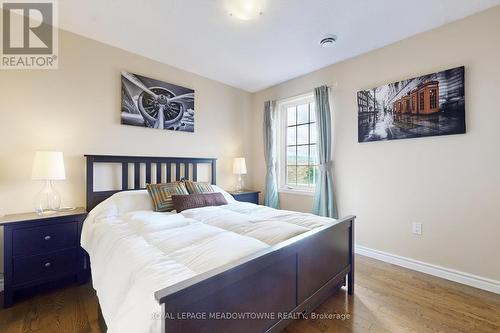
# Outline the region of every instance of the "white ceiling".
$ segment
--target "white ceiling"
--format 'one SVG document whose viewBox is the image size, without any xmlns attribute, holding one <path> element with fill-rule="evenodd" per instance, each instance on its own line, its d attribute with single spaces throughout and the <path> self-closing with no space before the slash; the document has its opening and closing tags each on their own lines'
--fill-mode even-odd
<svg viewBox="0 0 500 333">
<path fill-rule="evenodd" d="M 224 8 L 224 0 L 59 0 L 59 24 L 62 28 L 209 78 L 252 92 L 259 90 L 340 61 L 375 49 L 499 4 L 500 0 L 286 0 L 267 0 L 264 14 L 255 20 L 241 21 L 229 16 Z M 317 44 L 324 35 L 333 33 L 339 37 L 336 47 L 324 49 Z"/>
</svg>

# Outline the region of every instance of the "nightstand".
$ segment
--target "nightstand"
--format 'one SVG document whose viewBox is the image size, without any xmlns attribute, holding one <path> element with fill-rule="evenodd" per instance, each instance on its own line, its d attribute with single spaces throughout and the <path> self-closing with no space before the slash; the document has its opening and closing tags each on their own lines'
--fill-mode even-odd
<svg viewBox="0 0 500 333">
<path fill-rule="evenodd" d="M 80 246 L 80 237 L 82 226 L 88 213 L 82 207 L 68 212 L 58 212 L 51 215 L 40 216 L 35 213 L 31 213 L 7 215 L 0 219 L 0 225 L 4 227 L 4 274 L 5 278 L 4 295 L 4 308 L 12 305 L 17 292 L 39 288 L 50 283 L 54 284 L 63 279 L 71 278 L 80 283 L 84 283 L 88 280 L 89 272 L 86 252 Z"/>
<path fill-rule="evenodd" d="M 257 204 L 259 204 L 259 197 L 260 191 L 244 190 L 240 192 L 232 191 L 227 192 L 230 193 L 237 201 L 246 202 Z"/>
</svg>

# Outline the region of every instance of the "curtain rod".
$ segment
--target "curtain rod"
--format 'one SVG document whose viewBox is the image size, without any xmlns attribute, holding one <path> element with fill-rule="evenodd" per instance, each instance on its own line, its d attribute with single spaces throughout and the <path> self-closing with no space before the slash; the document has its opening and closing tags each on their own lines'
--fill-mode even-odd
<svg viewBox="0 0 500 333">
<path fill-rule="evenodd" d="M 276 101 L 282 101 L 290 99 L 293 99 L 301 96 L 304 95 L 308 94 L 313 93 L 315 88 L 312 88 L 314 89 L 308 91 L 296 94 L 292 96 L 276 99 Z M 331 90 L 332 89 L 334 85 L 326 85 L 329 90 Z"/>
</svg>

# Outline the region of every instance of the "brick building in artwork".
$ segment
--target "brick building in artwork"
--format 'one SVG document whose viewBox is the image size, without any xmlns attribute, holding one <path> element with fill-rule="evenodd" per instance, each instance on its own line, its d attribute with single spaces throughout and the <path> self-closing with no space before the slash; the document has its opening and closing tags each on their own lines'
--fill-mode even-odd
<svg viewBox="0 0 500 333">
<path fill-rule="evenodd" d="M 382 107 L 375 97 L 375 93 L 372 91 L 367 90 L 365 91 L 360 91 L 357 93 L 358 103 L 358 113 L 363 114 L 363 113 L 378 112 L 382 110 Z"/>
<path fill-rule="evenodd" d="M 416 88 L 408 93 L 408 94 L 393 102 L 393 109 L 395 113 L 405 114 L 408 113 L 418 115 L 427 115 L 439 112 L 439 81 L 428 81 L 428 82 L 421 84 Z"/>
</svg>

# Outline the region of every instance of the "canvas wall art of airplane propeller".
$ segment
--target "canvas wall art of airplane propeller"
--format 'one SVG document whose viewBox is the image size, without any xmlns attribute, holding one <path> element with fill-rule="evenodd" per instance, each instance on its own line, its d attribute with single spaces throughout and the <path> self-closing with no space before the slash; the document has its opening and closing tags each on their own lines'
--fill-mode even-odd
<svg viewBox="0 0 500 333">
<path fill-rule="evenodd" d="M 195 92 L 193 89 L 187 88 L 131 73 L 126 72 L 122 72 L 121 79 L 122 84 L 121 99 L 121 124 L 159 129 L 189 132 L 194 132 L 194 104 Z"/>
</svg>

